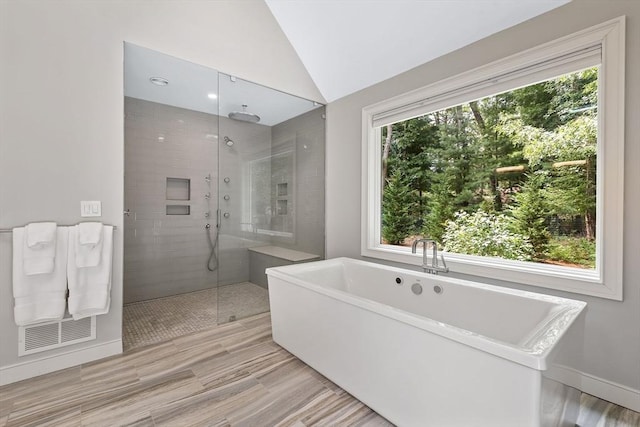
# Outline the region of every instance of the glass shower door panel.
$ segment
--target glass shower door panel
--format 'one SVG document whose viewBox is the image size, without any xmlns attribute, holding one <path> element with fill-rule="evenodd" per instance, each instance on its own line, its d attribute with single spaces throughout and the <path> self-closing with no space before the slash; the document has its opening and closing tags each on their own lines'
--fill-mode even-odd
<svg viewBox="0 0 640 427">
<path fill-rule="evenodd" d="M 313 254 L 312 258 L 323 258 L 324 251 L 324 108 L 319 104 L 220 73 L 220 92 L 219 199 L 220 207 L 218 293 L 218 314 L 219 324 L 269 311 L 267 278 L 264 273 L 265 267 L 292 263 L 287 259 L 272 257 L 269 253 L 283 253 L 282 249 Z"/>
<path fill-rule="evenodd" d="M 270 145 L 271 133 L 270 126 L 259 123 L 237 120 L 237 118 L 251 118 L 248 107 L 243 107 L 246 91 L 253 89 L 253 84 L 222 74 L 220 82 L 220 134 L 221 142 L 219 146 L 219 203 L 220 209 L 219 248 L 220 267 L 218 271 L 218 323 L 224 323 L 264 312 L 269 310 L 267 287 L 250 282 L 251 256 L 250 247 L 267 245 L 268 240 L 256 234 L 250 206 L 260 198 L 264 199 L 263 210 L 268 208 L 269 197 L 261 194 L 269 188 L 259 192 L 252 191 L 250 169 L 253 160 L 270 155 Z M 229 118 L 229 114 L 235 112 L 241 113 L 236 119 Z M 262 182 L 270 172 L 266 170 Z"/>
</svg>

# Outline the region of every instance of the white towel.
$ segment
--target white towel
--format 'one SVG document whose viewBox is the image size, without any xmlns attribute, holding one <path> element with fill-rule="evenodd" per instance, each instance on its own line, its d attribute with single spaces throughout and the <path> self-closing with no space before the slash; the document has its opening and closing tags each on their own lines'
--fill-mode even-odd
<svg viewBox="0 0 640 427">
<path fill-rule="evenodd" d="M 23 263 L 22 270 L 25 275 L 29 276 L 33 275 L 48 274 L 52 273 L 55 267 L 55 258 L 56 246 L 51 244 L 44 248 L 38 251 L 34 251 L 25 245 L 22 259 Z"/>
<path fill-rule="evenodd" d="M 27 245 L 30 249 L 40 245 L 55 243 L 57 224 L 54 222 L 40 222 L 38 223 L 30 223 L 25 227 L 26 231 L 25 230 Z"/>
<path fill-rule="evenodd" d="M 23 268 L 24 264 L 24 252 L 27 247 L 25 243 L 25 228 L 13 228 L 13 273 L 14 317 L 17 326 L 24 326 L 47 321 L 61 320 L 65 312 L 67 283 L 66 279 L 68 236 L 68 227 L 58 227 L 56 234 L 55 259 L 53 271 L 48 274 L 26 275 Z"/>
<path fill-rule="evenodd" d="M 101 242 L 102 236 L 102 232 L 103 224 L 100 222 L 86 222 L 78 224 L 78 241 L 80 245 L 89 245 L 94 246 Z"/>
<path fill-rule="evenodd" d="M 77 244 L 75 247 L 75 258 L 76 266 L 81 268 L 98 266 L 101 260 L 102 246 L 103 224 L 99 222 L 89 222 L 85 223 L 81 223 L 76 226 L 77 230 L 76 234 L 77 238 Z"/>
<path fill-rule="evenodd" d="M 53 222 L 48 222 L 44 223 L 31 223 L 26 226 L 23 231 L 24 237 L 23 241 L 24 245 L 22 254 L 23 266 L 22 266 L 24 274 L 29 275 L 48 274 L 53 272 L 54 268 L 54 260 L 56 252 L 56 233 L 57 225 Z"/>
<path fill-rule="evenodd" d="M 108 313 L 110 306 L 111 277 L 113 246 L 113 226 L 102 226 L 101 251 L 101 256 L 99 264 L 93 267 L 78 267 L 76 258 L 78 242 L 78 227 L 70 227 L 69 234 L 69 254 L 67 266 L 67 273 L 69 293 L 68 301 L 69 311 L 75 320 L 83 318 Z"/>
</svg>

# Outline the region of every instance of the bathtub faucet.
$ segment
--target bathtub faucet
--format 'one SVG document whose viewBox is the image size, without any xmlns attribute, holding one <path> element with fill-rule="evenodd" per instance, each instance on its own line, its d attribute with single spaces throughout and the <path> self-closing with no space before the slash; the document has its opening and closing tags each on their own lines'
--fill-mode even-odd
<svg viewBox="0 0 640 427">
<path fill-rule="evenodd" d="M 420 243 L 424 244 L 423 245 L 423 260 L 422 267 L 425 272 L 438 275 L 439 271 L 445 273 L 449 271 L 442 254 L 440 254 L 440 258 L 442 263 L 442 266 L 439 265 L 437 243 L 431 239 L 422 238 L 415 240 L 412 244 L 412 253 L 417 253 L 417 248 Z M 432 252 L 431 263 L 429 264 L 427 257 L 427 249 L 429 244 L 433 245 L 432 246 Z"/>
</svg>

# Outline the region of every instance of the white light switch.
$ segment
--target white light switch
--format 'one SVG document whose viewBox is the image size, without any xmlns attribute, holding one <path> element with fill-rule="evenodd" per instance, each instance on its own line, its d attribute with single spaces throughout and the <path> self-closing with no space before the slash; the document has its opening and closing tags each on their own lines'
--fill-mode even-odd
<svg viewBox="0 0 640 427">
<path fill-rule="evenodd" d="M 101 217 L 101 201 L 81 201 L 81 217 Z"/>
</svg>

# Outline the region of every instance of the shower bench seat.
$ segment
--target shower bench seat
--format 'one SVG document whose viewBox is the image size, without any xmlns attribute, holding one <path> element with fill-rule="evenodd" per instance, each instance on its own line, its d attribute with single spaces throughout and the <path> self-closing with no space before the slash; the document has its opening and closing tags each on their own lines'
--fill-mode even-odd
<svg viewBox="0 0 640 427">
<path fill-rule="evenodd" d="M 319 260 L 322 258 L 318 255 L 271 245 L 248 248 L 250 255 L 250 281 L 267 289 L 267 277 L 265 273 L 265 268 L 267 268 Z"/>
</svg>

